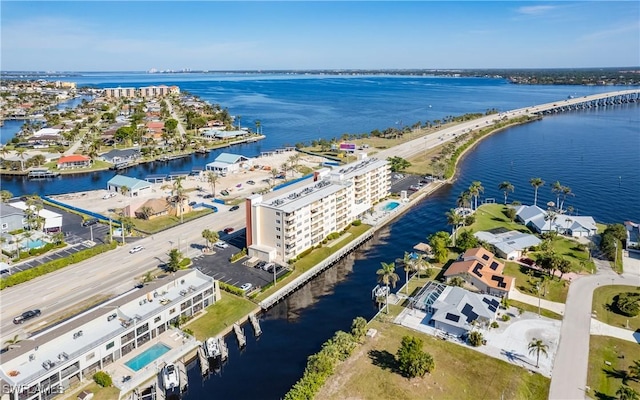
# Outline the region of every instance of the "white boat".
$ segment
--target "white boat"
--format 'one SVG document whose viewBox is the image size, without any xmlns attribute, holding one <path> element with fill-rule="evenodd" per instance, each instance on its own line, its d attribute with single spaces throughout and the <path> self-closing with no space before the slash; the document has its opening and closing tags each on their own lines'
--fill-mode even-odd
<svg viewBox="0 0 640 400">
<path fill-rule="evenodd" d="M 205 341 L 204 345 L 204 349 L 205 353 L 208 358 L 215 358 L 220 357 L 221 353 L 218 341 L 216 338 L 210 337 Z"/>
<path fill-rule="evenodd" d="M 163 373 L 162 375 L 163 379 L 163 383 L 165 390 L 172 390 L 175 388 L 179 388 L 179 371 L 173 363 L 168 363 L 163 369 Z"/>
</svg>

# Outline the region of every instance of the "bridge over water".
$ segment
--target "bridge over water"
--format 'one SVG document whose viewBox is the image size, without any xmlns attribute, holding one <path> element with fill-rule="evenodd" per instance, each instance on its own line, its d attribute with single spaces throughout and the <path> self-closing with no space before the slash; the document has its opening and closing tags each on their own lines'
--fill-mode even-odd
<svg viewBox="0 0 640 400">
<path fill-rule="evenodd" d="M 640 89 L 629 90 L 603 93 L 585 96 L 577 98 L 570 98 L 527 108 L 514 110 L 507 112 L 508 114 L 513 113 L 518 114 L 525 113 L 539 115 L 552 114 L 569 111 L 588 109 L 593 109 L 623 104 L 640 102 Z"/>
</svg>

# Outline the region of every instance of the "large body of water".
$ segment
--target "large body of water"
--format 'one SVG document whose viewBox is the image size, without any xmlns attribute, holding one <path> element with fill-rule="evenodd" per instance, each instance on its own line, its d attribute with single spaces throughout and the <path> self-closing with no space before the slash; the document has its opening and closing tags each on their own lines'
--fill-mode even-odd
<svg viewBox="0 0 640 400">
<path fill-rule="evenodd" d="M 483 197 L 503 201 L 497 185 L 507 179 L 515 185 L 515 192 L 509 197 L 527 204 L 533 201 L 533 190 L 527 180 L 539 176 L 548 183 L 539 190 L 539 202 L 555 201 L 549 186 L 556 180 L 570 187 L 576 195 L 566 201 L 582 215 L 593 215 L 597 221 L 608 223 L 640 219 L 638 167 L 640 163 L 640 106 L 629 105 L 546 117 L 540 121 L 506 130 L 488 137 L 463 159 L 455 182 L 444 187 L 416 206 L 343 261 L 261 316 L 263 334 L 257 341 L 250 337 L 245 351 L 239 352 L 233 338 L 227 338 L 231 357 L 220 373 L 202 381 L 197 367 L 189 370 L 190 389 L 186 399 L 228 398 L 241 399 L 279 399 L 300 378 L 309 355 L 319 350 L 321 345 L 338 330 L 348 330 L 353 317 L 371 318 L 377 310 L 370 300 L 370 290 L 376 283 L 375 272 L 382 262 L 390 262 L 437 230 L 447 230 L 444 213 L 453 206 L 458 195 L 474 180 L 481 181 L 486 190 Z M 230 150 L 248 155 L 304 140 L 362 132 L 404 124 L 496 108 L 504 110 L 564 99 L 569 95 L 577 96 L 619 89 L 612 87 L 518 86 L 494 79 L 390 77 L 348 77 L 226 76 L 218 77 L 177 75 L 131 75 L 97 75 L 75 79 L 81 84 L 94 84 L 101 87 L 158 84 L 174 84 L 213 103 L 228 107 L 231 114 L 242 115 L 243 126 L 258 118 L 262 122 L 267 139 L 257 144 L 237 146 Z M 62 178 L 52 182 L 34 182 L 3 178 L 3 187 L 15 193 L 59 193 L 105 187 L 113 172 Z M 147 164 L 127 171 L 128 175 L 143 177 L 148 174 L 189 169 L 204 164 L 216 156 L 214 152 L 207 157 L 194 157 L 169 164 Z"/>
</svg>

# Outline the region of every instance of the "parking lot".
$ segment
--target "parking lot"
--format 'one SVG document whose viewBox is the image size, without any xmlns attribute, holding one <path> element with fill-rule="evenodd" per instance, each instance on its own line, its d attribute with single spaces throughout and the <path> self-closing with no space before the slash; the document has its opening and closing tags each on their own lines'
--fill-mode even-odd
<svg viewBox="0 0 640 400">
<path fill-rule="evenodd" d="M 248 266 L 243 264 L 250 258 L 246 257 L 232 264 L 229 260 L 232 255 L 242 250 L 245 246 L 245 238 L 244 229 L 229 235 L 221 234 L 220 239 L 230 245 L 226 248 L 222 248 L 214 247 L 215 254 L 202 254 L 192 258 L 193 263 L 193 267 L 210 276 L 218 280 L 234 286 L 239 287 L 246 283 L 250 283 L 254 288 L 266 285 L 274 280 L 274 273 L 263 270 L 256 265 L 255 267 Z M 286 273 L 288 269 L 280 267 L 276 273 L 276 278 Z"/>
<path fill-rule="evenodd" d="M 391 179 L 391 184 L 390 193 L 399 193 L 404 190 L 408 191 L 408 195 L 410 195 L 416 191 L 410 189 L 411 186 L 419 185 L 421 182 L 426 182 L 423 176 L 418 175 L 393 173 Z"/>
</svg>

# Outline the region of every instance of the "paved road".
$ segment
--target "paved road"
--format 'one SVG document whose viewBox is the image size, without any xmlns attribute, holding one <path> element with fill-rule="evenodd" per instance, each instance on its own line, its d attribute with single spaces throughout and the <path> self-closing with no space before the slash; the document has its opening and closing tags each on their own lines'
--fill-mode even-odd
<svg viewBox="0 0 640 400">
<path fill-rule="evenodd" d="M 244 204 L 240 204 L 240 210 L 234 212 L 224 211 L 206 216 L 143 239 L 136 241 L 136 245 L 142 245 L 145 249 L 139 253 L 129 254 L 132 243 L 54 273 L 0 292 L 2 311 L 0 317 L 0 343 L 16 334 L 23 334 L 23 329 L 31 331 L 47 323 L 47 319 L 92 297 L 100 295 L 110 295 L 122 293 L 133 288 L 135 284 L 135 278 L 165 262 L 167 253 L 171 248 L 179 245 L 186 256 L 195 256 L 200 251 L 188 246 L 192 243 L 205 244 L 200 234 L 205 228 L 219 230 L 229 226 L 240 229 L 244 226 Z M 42 316 L 23 326 L 17 326 L 12 323 L 12 318 L 26 310 L 35 308 L 42 309 Z"/>
<path fill-rule="evenodd" d="M 620 276 L 613 272 L 606 261 L 595 259 L 598 272 L 594 276 L 583 277 L 574 281 L 570 286 L 566 303 L 559 344 L 555 359 L 549 398 L 553 400 L 580 400 L 585 399 L 585 390 L 587 379 L 593 291 L 600 286 L 611 285 L 631 285 L 636 286 L 640 284 L 640 276 L 632 273 L 626 273 Z"/>
</svg>

